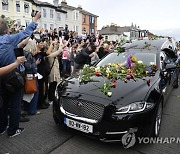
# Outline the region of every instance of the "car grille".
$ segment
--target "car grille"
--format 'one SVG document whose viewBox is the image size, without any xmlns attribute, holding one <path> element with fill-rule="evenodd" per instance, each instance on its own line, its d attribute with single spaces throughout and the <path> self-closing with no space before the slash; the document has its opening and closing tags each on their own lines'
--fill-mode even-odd
<svg viewBox="0 0 180 154">
<path fill-rule="evenodd" d="M 102 104 L 98 104 L 88 101 L 72 98 L 64 97 L 62 99 L 62 106 L 64 109 L 66 111 L 72 114 L 74 114 L 80 117 L 82 117 L 95 120 L 99 121 L 102 117 L 104 112 L 104 106 Z"/>
</svg>

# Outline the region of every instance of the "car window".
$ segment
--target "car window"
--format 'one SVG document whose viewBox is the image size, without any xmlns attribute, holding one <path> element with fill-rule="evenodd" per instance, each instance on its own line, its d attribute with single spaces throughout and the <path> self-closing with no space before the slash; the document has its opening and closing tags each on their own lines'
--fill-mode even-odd
<svg viewBox="0 0 180 154">
<path fill-rule="evenodd" d="M 126 52 L 122 53 L 119 54 L 117 53 L 112 53 L 108 55 L 97 64 L 97 66 L 105 66 L 105 65 L 110 63 L 113 64 L 111 63 L 116 63 L 125 64 L 128 56 L 131 55 L 136 57 L 137 61 L 149 66 L 150 65 L 156 65 L 156 54 L 152 53 L 144 53 L 140 52 L 132 53 L 131 54 Z"/>
<path fill-rule="evenodd" d="M 117 54 L 119 53 L 112 53 L 108 55 L 97 64 L 97 66 L 105 66 L 107 64 L 112 63 L 110 64 L 115 63 L 121 63 L 121 64 L 126 62 L 126 61 L 128 54 L 126 53 Z"/>
<path fill-rule="evenodd" d="M 135 53 L 134 55 L 137 59 L 138 61 L 142 61 L 143 63 L 144 64 L 149 66 L 150 65 L 156 65 L 156 54 L 152 53 Z"/>
</svg>

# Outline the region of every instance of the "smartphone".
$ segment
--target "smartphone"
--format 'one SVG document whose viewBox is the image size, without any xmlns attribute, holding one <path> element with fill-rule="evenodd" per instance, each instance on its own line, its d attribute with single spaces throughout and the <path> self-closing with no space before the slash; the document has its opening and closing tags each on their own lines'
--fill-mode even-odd
<svg viewBox="0 0 180 154">
<path fill-rule="evenodd" d="M 24 53 L 23 48 L 15 48 L 14 51 L 16 57 L 24 56 Z"/>
</svg>

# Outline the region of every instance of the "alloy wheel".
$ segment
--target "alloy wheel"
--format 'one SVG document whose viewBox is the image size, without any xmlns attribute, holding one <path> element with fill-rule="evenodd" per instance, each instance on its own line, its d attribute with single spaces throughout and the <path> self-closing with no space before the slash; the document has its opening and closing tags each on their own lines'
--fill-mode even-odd
<svg viewBox="0 0 180 154">
<path fill-rule="evenodd" d="M 155 129 L 155 135 L 158 136 L 159 134 L 161 124 L 162 116 L 162 103 L 160 103 L 158 109 L 156 116 Z"/>
</svg>

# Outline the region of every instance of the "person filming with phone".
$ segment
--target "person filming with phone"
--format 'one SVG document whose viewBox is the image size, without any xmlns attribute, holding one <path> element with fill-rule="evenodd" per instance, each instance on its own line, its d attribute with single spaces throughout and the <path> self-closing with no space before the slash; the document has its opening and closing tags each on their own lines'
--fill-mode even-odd
<svg viewBox="0 0 180 154">
<path fill-rule="evenodd" d="M 18 89 L 14 92 L 10 93 L 4 85 L 5 84 L 2 84 L 2 94 L 3 106 L 0 110 L 0 135 L 7 131 L 7 133 L 9 137 L 13 137 L 20 134 L 24 131 L 24 128 L 20 128 L 19 125 L 21 108 L 21 104 L 23 89 L 23 87 Z M 36 29 L 38 20 L 41 16 L 41 12 L 37 12 L 35 16 L 33 17 L 32 21 L 26 28 L 26 29 L 18 33 L 10 35 L 9 33 L 9 29 L 8 25 L 6 21 L 2 19 L 0 19 L 0 67 L 4 67 L 13 63 L 16 61 L 16 57 L 14 51 L 14 50 L 21 41 L 28 37 L 32 35 L 33 31 Z M 9 113 L 9 122 L 8 121 L 8 113 Z M 10 108 L 9 112 L 8 111 L 8 108 Z M 1 82 L 3 83 L 3 80 Z"/>
</svg>

